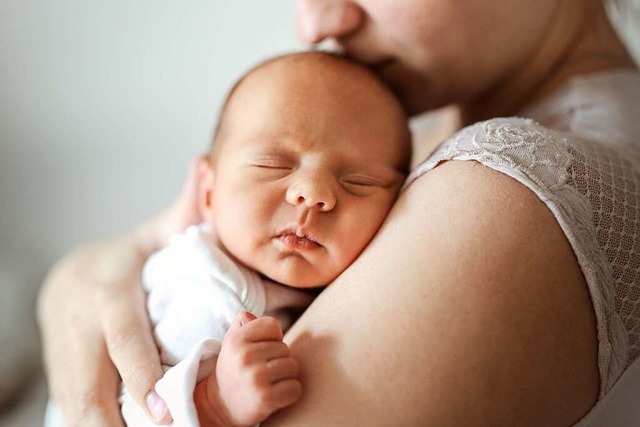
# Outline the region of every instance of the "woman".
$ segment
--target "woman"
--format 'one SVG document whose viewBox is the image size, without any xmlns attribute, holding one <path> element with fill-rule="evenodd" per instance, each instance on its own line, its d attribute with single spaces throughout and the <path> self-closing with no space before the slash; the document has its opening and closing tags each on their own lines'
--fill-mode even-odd
<svg viewBox="0 0 640 427">
<path fill-rule="evenodd" d="M 449 105 L 429 145 L 430 158 L 417 169 L 377 237 L 357 261 L 318 298 L 286 335 L 294 356 L 300 361 L 305 389 L 301 402 L 270 420 L 267 425 L 570 425 L 580 420 L 609 390 L 640 351 L 633 312 L 639 306 L 629 295 L 640 265 L 636 220 L 640 214 L 637 125 L 640 80 L 636 67 L 608 20 L 601 0 L 460 0 L 299 0 L 297 20 L 300 39 L 312 43 L 335 37 L 349 55 L 371 66 L 398 95 L 411 114 Z M 134 233 L 114 241 L 82 248 L 62 261 L 50 275 L 41 296 L 39 313 L 44 335 L 52 392 L 73 424 L 118 425 L 117 390 L 118 372 L 132 394 L 159 424 L 171 419 L 152 387 L 162 373 L 144 309 L 144 297 L 137 283 L 143 261 L 173 232 L 198 220 L 194 206 L 196 165 L 182 195 L 170 209 Z M 541 124 L 515 118 L 478 121 L 505 116 L 531 117 Z"/>
</svg>

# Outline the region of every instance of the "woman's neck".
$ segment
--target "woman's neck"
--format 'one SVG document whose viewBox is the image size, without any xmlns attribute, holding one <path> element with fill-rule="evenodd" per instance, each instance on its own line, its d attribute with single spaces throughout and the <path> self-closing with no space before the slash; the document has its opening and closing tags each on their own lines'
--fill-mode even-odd
<svg viewBox="0 0 640 427">
<path fill-rule="evenodd" d="M 619 68 L 636 68 L 635 63 L 610 23 L 601 0 L 558 1 L 558 9 L 554 19 L 536 51 L 529 61 L 474 101 L 454 108 L 459 127 L 489 118 L 513 115 L 546 95 L 573 76 L 580 74 Z"/>
</svg>

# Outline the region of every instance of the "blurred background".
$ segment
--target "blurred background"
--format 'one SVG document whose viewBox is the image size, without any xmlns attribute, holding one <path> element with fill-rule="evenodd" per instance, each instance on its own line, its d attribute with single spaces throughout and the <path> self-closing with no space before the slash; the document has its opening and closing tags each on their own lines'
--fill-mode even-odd
<svg viewBox="0 0 640 427">
<path fill-rule="evenodd" d="M 167 205 L 180 189 L 190 158 L 208 147 L 217 111 L 231 83 L 252 65 L 268 56 L 302 48 L 295 38 L 293 0 L 230 0 L 177 2 L 166 0 L 107 1 L 87 0 L 59 0 L 55 2 L 28 0 L 0 0 L 0 427 L 41 425 L 46 396 L 34 310 L 36 292 L 51 265 L 76 245 L 126 232 Z M 640 23 L 637 3 L 619 17 L 630 27 Z M 419 134 L 429 128 L 429 117 L 414 122 L 414 128 Z M 637 32 L 633 37 L 636 54 L 639 46 Z"/>
</svg>

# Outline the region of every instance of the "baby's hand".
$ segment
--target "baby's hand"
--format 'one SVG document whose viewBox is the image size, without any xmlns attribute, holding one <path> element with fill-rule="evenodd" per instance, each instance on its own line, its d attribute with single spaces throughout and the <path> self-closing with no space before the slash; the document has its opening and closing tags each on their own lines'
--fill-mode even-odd
<svg viewBox="0 0 640 427">
<path fill-rule="evenodd" d="M 219 399 L 231 423 L 238 425 L 253 425 L 262 421 L 275 411 L 295 403 L 301 395 L 301 383 L 299 379 L 299 367 L 297 361 L 290 357 L 290 351 L 287 345 L 282 342 L 283 332 L 277 320 L 272 317 L 255 318 L 252 314 L 244 312 L 236 316 L 223 341 L 221 351 L 217 359 L 216 373 L 207 380 L 209 388 L 213 386 L 212 381 L 217 383 L 217 394 L 209 390 L 209 398 Z"/>
</svg>

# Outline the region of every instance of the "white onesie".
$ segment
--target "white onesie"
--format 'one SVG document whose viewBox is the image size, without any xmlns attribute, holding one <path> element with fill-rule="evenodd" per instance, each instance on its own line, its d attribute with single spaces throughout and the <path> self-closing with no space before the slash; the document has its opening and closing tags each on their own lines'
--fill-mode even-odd
<svg viewBox="0 0 640 427">
<path fill-rule="evenodd" d="M 143 285 L 148 294 L 147 305 L 165 374 L 156 386 L 156 391 L 167 404 L 176 426 L 199 426 L 197 413 L 192 397 L 196 383 L 210 375 L 215 370 L 215 358 L 220 350 L 222 339 L 236 315 L 245 310 L 257 316 L 270 315 L 278 318 L 285 331 L 293 321 L 287 310 L 303 310 L 313 299 L 307 293 L 262 279 L 257 273 L 235 262 L 221 247 L 213 230 L 207 224 L 189 227 L 184 233 L 173 236 L 168 246 L 150 257 L 143 268 Z M 156 426 L 125 390 L 122 396 L 122 414 L 128 426 Z"/>
</svg>

